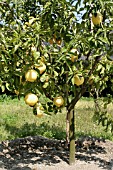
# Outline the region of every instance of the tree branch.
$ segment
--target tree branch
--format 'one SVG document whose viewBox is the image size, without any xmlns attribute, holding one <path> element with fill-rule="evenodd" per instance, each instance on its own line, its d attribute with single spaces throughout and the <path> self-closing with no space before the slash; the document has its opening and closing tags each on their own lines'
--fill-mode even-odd
<svg viewBox="0 0 113 170">
<path fill-rule="evenodd" d="M 78 101 L 83 95 L 86 91 L 88 86 L 89 86 L 87 83 L 88 80 L 90 75 L 92 74 L 100 60 L 101 56 L 97 56 L 95 59 L 95 61 L 93 65 L 91 70 L 89 72 L 87 77 L 84 82 L 82 86 L 81 91 L 78 92 L 75 97 L 71 102 L 70 104 L 69 102 L 68 109 L 69 112 L 73 109 L 75 105 Z"/>
</svg>

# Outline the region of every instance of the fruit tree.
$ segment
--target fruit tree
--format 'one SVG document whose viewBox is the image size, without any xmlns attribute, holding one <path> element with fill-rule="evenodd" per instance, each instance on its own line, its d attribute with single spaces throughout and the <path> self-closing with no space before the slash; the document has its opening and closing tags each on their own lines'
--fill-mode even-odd
<svg viewBox="0 0 113 170">
<path fill-rule="evenodd" d="M 110 0 L 105 1 L 103 0 L 80 0 L 76 1 L 72 0 L 26 0 L 1 0 L 0 3 L 0 86 L 3 91 L 7 90 L 14 92 L 19 96 L 23 95 L 27 104 L 33 107 L 33 113 L 41 117 L 43 112 L 46 114 L 56 113 L 64 107 L 66 108 L 67 140 L 70 144 L 70 152 L 69 161 L 70 165 L 74 163 L 75 159 L 74 110 L 76 104 L 86 91 L 93 92 L 95 89 L 101 92 L 107 85 L 108 80 L 112 81 L 113 71 L 113 29 L 113 2 Z"/>
</svg>

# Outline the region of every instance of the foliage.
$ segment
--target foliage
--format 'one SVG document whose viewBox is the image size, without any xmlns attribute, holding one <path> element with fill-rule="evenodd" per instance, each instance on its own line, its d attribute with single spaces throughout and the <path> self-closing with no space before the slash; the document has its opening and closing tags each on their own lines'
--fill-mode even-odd
<svg viewBox="0 0 113 170">
<path fill-rule="evenodd" d="M 101 122 L 102 126 L 106 127 L 105 128 L 105 131 L 111 131 L 113 134 L 113 117 L 112 113 L 110 109 L 110 105 L 112 105 L 113 103 L 111 95 L 107 95 L 109 96 L 105 98 L 101 98 L 95 99 L 95 113 L 93 119 L 98 122 L 99 125 Z"/>
<path fill-rule="evenodd" d="M 19 96 L 31 92 L 36 94 L 38 96 L 39 100 L 43 107 L 46 114 L 56 113 L 62 111 L 62 107 L 58 108 L 54 105 L 53 101 L 56 96 L 61 96 L 65 99 L 63 107 L 66 106 L 67 112 L 67 118 L 73 128 L 70 125 L 70 131 L 74 129 L 74 119 L 69 119 L 77 102 L 83 95 L 88 88 L 88 92 L 93 92 L 95 89 L 101 92 L 107 85 L 107 81 L 112 79 L 113 75 L 113 58 L 112 54 L 113 40 L 113 3 L 109 0 L 105 1 L 103 0 L 96 1 L 92 0 L 87 1 L 85 0 L 72 1 L 74 0 L 65 1 L 55 0 L 44 1 L 46 0 L 20 0 L 19 2 L 14 0 L 1 0 L 0 5 L 0 18 L 1 22 L 0 39 L 0 86 L 3 92 L 7 88 L 8 90 L 13 91 Z M 25 76 L 26 72 L 30 69 L 34 69 L 38 72 L 37 80 L 33 82 L 26 81 Z M 97 12 L 101 13 L 104 19 L 97 25 L 93 25 L 91 17 L 93 16 L 97 16 Z M 41 73 L 39 69 L 43 64 L 46 70 Z M 69 139 L 74 140 L 74 132 L 69 134 L 73 134 Z M 70 57 L 76 56 L 74 62 Z M 72 49 L 76 49 L 76 52 L 72 52 Z M 79 77 L 82 77 L 82 84 L 81 82 Z M 73 144 L 72 152 L 75 147 Z M 79 80 L 79 83 L 74 82 Z"/>
<path fill-rule="evenodd" d="M 112 43 L 112 36 L 111 32 L 112 28 L 112 10 L 110 1 L 105 2 L 101 1 L 93 3 L 92 1 L 87 2 L 83 0 L 83 6 L 85 7 L 80 6 L 80 0 L 76 3 L 61 1 L 38 1 L 40 2 L 32 1 L 19 1 L 21 2 L 11 1 L 1 1 L 1 9 L 0 7 L 1 14 L 0 18 L 1 18 L 0 49 L 1 63 L 0 70 L 1 68 L 1 74 L 0 85 L 3 92 L 6 88 L 11 91 L 18 90 L 20 95 L 24 95 L 30 91 L 38 93 L 39 97 L 45 99 L 43 103 L 46 107 L 47 112 L 58 109 L 52 106 L 52 99 L 57 95 L 62 95 L 65 99 L 67 91 L 68 91 L 70 97 L 70 101 L 79 93 L 85 88 L 87 87 L 89 91 L 93 88 L 95 88 L 103 90 L 106 86 L 106 82 L 111 79 L 113 70 L 112 61 L 107 59 L 110 59 Z M 35 68 L 39 72 L 35 67 L 35 64 L 39 64 L 40 60 L 44 60 L 47 67 L 46 71 L 43 75 L 38 74 L 38 78 L 36 82 L 32 83 L 25 82 L 25 74 L 28 69 Z M 103 14 L 104 18 L 102 26 L 93 27 L 93 34 L 91 30 L 90 13 L 99 10 Z M 76 74 L 82 75 L 85 79 L 83 86 L 77 87 L 73 84 L 72 77 Z M 79 52 L 78 60 L 73 63 L 69 60 L 71 55 L 70 50 L 72 48 L 76 48 Z M 48 42 L 53 36 L 54 34 L 57 39 L 61 38 L 62 43 L 60 47 L 56 42 L 52 46 Z M 89 85 L 88 78 L 92 73 L 95 77 L 93 85 Z M 75 10 L 77 14 L 81 14 L 82 20 L 75 16 Z M 47 77 L 50 82 L 45 82 Z M 81 11 L 85 10 L 84 16 Z"/>
</svg>

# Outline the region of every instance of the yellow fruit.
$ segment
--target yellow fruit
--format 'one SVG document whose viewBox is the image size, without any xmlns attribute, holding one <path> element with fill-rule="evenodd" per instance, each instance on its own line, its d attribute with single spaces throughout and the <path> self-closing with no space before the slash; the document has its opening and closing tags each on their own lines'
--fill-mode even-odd
<svg viewBox="0 0 113 170">
<path fill-rule="evenodd" d="M 35 65 L 35 68 L 39 69 L 41 75 L 46 69 L 46 65 L 42 62 L 40 62 L 40 65 Z"/>
<path fill-rule="evenodd" d="M 74 84 L 76 84 L 78 86 L 82 85 L 84 82 L 84 77 L 80 77 L 77 75 L 75 75 L 74 78 Z"/>
<path fill-rule="evenodd" d="M 26 81 L 33 82 L 37 79 L 37 71 L 36 71 L 32 69 L 30 70 L 29 70 L 25 73 L 25 77 Z"/>
<path fill-rule="evenodd" d="M 59 97 L 55 97 L 53 101 L 54 104 L 58 107 L 62 106 L 64 104 L 64 100 L 62 96 L 57 96 Z"/>
<path fill-rule="evenodd" d="M 75 62 L 76 60 L 78 60 L 78 55 L 79 55 L 79 53 L 76 48 L 71 49 L 71 51 L 70 51 L 71 53 L 75 53 L 71 55 L 71 58 L 70 58 L 72 62 Z M 74 55 L 75 54 L 75 55 Z"/>
<path fill-rule="evenodd" d="M 25 98 L 24 99 L 26 104 L 30 105 L 28 106 L 33 106 L 38 102 L 38 98 L 35 94 L 29 93 L 25 96 Z"/>
<path fill-rule="evenodd" d="M 99 12 L 97 12 L 96 15 L 92 15 L 92 21 L 94 25 L 100 25 L 98 24 L 102 23 L 103 18 L 101 13 Z"/>
</svg>

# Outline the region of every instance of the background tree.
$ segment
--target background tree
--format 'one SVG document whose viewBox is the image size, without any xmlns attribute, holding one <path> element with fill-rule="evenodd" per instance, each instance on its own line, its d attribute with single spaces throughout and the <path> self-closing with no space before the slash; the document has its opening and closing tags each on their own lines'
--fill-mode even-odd
<svg viewBox="0 0 113 170">
<path fill-rule="evenodd" d="M 0 86 L 3 91 L 7 90 L 14 92 L 19 96 L 23 95 L 24 96 L 28 95 L 25 100 L 27 104 L 33 100 L 37 102 L 37 98 L 33 99 L 29 93 L 35 94 L 38 98 L 38 102 L 34 106 L 32 102 L 33 109 L 33 113 L 37 114 L 37 110 L 39 103 L 46 114 L 51 114 L 59 112 L 62 112 L 62 108 L 66 108 L 67 136 L 67 142 L 69 142 L 70 150 L 69 163 L 73 165 L 75 158 L 74 113 L 76 104 L 86 91 L 93 92 L 95 89 L 101 92 L 107 85 L 107 81 L 112 79 L 113 66 L 112 55 L 113 38 L 112 34 L 113 18 L 113 3 L 110 1 L 95 1 L 91 0 L 87 1 L 69 1 L 51 0 L 47 1 L 43 0 L 38 1 L 34 0 L 22 0 L 18 1 L 10 0 L 1 0 L 0 5 L 0 60 Z M 99 23 L 94 23 L 92 16 L 96 19 L 101 16 Z M 27 71 L 32 71 L 33 72 L 26 76 Z M 37 71 L 36 80 L 34 70 Z M 112 121 L 109 125 L 113 125 Z"/>
</svg>

